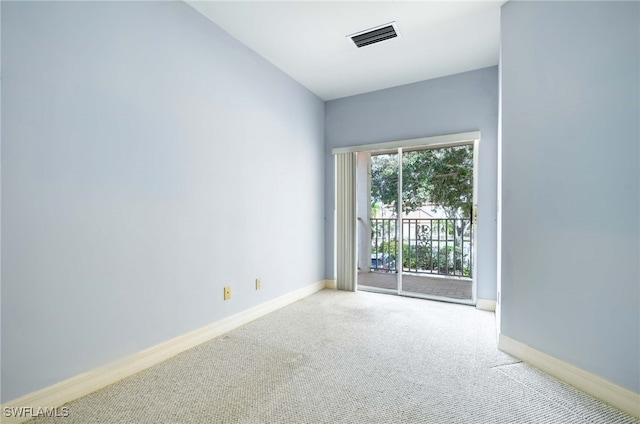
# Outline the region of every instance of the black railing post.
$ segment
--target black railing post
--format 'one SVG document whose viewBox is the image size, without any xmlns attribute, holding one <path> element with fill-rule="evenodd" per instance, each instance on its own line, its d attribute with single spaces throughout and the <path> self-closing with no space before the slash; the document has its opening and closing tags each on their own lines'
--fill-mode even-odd
<svg viewBox="0 0 640 424">
<path fill-rule="evenodd" d="M 456 256 L 457 250 L 456 252 L 457 242 L 457 219 L 454 219 L 453 230 L 454 230 L 453 234 L 454 240 L 454 250 L 453 259 L 454 275 L 457 275 L 457 265 Z"/>
</svg>

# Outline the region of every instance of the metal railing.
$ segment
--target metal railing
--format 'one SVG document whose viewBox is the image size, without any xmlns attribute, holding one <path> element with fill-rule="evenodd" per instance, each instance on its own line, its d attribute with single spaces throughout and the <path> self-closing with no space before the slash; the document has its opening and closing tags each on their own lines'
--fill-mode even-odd
<svg viewBox="0 0 640 424">
<path fill-rule="evenodd" d="M 415 219 L 409 218 L 402 220 L 403 230 L 403 272 L 409 272 L 421 274 L 436 274 L 468 277 L 472 277 L 473 239 L 471 219 Z M 371 234 L 371 269 L 376 271 L 397 272 L 396 260 L 399 247 L 397 225 L 397 218 L 370 218 Z"/>
<path fill-rule="evenodd" d="M 398 237 L 397 228 L 397 219 L 393 218 L 370 218 L 371 234 L 371 269 L 378 271 L 397 272 L 395 260 L 397 256 L 396 241 Z"/>
</svg>

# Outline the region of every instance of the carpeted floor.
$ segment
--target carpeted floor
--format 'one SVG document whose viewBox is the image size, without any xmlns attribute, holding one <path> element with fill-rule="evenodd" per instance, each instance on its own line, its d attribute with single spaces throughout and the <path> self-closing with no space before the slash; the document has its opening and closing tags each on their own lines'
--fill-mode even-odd
<svg viewBox="0 0 640 424">
<path fill-rule="evenodd" d="M 40 424 L 54 422 L 69 424 L 104 423 L 473 423 L 631 423 L 640 424 L 637 420 L 496 350 L 494 315 L 471 307 L 365 292 L 352 293 L 324 290 L 149 369 L 69 404 L 69 416 L 65 418 L 40 418 L 29 422 Z"/>
</svg>

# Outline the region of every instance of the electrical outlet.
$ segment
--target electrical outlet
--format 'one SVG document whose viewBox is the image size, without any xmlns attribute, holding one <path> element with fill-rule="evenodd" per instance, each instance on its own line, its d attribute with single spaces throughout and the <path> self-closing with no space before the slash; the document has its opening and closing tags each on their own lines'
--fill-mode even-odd
<svg viewBox="0 0 640 424">
<path fill-rule="evenodd" d="M 231 297 L 231 286 L 225 286 L 224 289 L 224 300 L 229 300 Z"/>
<path fill-rule="evenodd" d="M 261 280 L 260 278 L 256 278 L 255 282 L 256 286 L 256 290 L 260 290 L 261 288 Z"/>
</svg>

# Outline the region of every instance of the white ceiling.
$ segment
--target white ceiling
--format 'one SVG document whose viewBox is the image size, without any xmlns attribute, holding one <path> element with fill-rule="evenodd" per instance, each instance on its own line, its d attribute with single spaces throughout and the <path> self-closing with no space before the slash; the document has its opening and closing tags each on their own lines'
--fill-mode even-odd
<svg viewBox="0 0 640 424">
<path fill-rule="evenodd" d="M 285 2 L 263 1 L 185 1 L 233 36 L 324 100 L 329 100 L 482 68 L 498 64 L 500 7 L 506 1 L 416 1 L 410 2 L 388 1 L 289 1 Z M 381 25 L 396 21 L 401 37 L 357 49 L 347 35 Z"/>
</svg>

